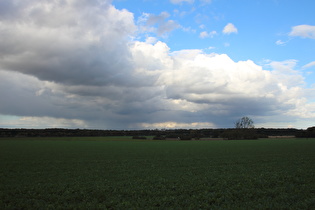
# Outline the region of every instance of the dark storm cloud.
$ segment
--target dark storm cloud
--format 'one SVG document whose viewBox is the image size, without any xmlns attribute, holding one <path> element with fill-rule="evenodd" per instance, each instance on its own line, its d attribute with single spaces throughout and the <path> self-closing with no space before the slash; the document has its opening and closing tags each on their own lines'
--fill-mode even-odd
<svg viewBox="0 0 315 210">
<path fill-rule="evenodd" d="M 303 97 L 305 90 L 300 87 L 304 79 L 292 69 L 296 61 L 274 62 L 269 65 L 275 69 L 268 71 L 250 61 L 235 62 L 223 54 L 207 54 L 199 50 L 181 50 L 177 52 L 171 52 L 167 44 L 160 41 L 135 41 L 135 34 L 140 33 L 142 25 L 152 26 L 161 36 L 179 26 L 169 18 L 169 13 L 147 16 L 138 28 L 135 24 L 132 13 L 114 8 L 109 1 L 70 0 L 44 1 L 26 0 L 28 1 L 0 1 L 0 114 L 4 115 L 23 116 L 30 126 L 34 124 L 45 127 L 64 125 L 109 129 L 163 128 L 196 127 L 232 127 L 235 120 L 245 115 L 249 115 L 259 119 L 290 119 L 294 116 L 312 116 L 312 107 L 304 109 L 306 103 Z M 21 120 L 15 125 L 21 125 Z"/>
<path fill-rule="evenodd" d="M 6 18 L 12 16 L 14 16 L 16 11 L 15 7 L 14 9 L 14 5 L 13 1 L 0 1 L 0 17 L 2 18 Z"/>
<path fill-rule="evenodd" d="M 51 2 L 49 1 L 28 1 L 28 2 L 17 6 L 13 6 L 9 3 L 5 6 L 13 10 L 23 6 L 23 10 L 15 12 L 20 15 L 19 19 L 9 17 L 1 20 L 1 35 L 0 44 L 1 48 L 0 67 L 5 70 L 16 71 L 34 76 L 42 80 L 53 81 L 57 83 L 72 85 L 84 84 L 85 85 L 100 85 L 115 84 L 122 85 L 127 84 L 133 80 L 126 79 L 132 77 L 133 66 L 127 44 L 128 35 L 132 34 L 135 29 L 132 14 L 126 11 L 120 12 L 107 3 L 103 4 L 97 3 L 99 1 L 82 1 L 78 2 L 64 1 Z M 2 15 L 7 15 L 2 10 Z"/>
<path fill-rule="evenodd" d="M 44 116 L 49 115 L 53 116 L 60 117 L 58 112 L 56 109 L 56 104 L 51 103 L 53 96 L 55 95 L 48 93 L 44 96 L 40 97 L 36 97 L 36 93 L 39 83 L 37 79 L 30 77 L 24 76 L 18 73 L 12 73 L 8 72 L 0 71 L 0 95 L 2 99 L 0 106 L 1 114 L 11 115 L 32 116 Z"/>
</svg>

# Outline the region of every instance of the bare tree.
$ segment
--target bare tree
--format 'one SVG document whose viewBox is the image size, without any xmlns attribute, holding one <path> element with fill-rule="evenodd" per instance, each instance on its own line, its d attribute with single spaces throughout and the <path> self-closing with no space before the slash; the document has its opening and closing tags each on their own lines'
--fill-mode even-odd
<svg viewBox="0 0 315 210">
<path fill-rule="evenodd" d="M 235 128 L 240 129 L 245 129 L 254 128 L 254 124 L 253 120 L 248 117 L 244 116 L 246 117 L 243 117 L 237 121 L 235 123 Z"/>
</svg>

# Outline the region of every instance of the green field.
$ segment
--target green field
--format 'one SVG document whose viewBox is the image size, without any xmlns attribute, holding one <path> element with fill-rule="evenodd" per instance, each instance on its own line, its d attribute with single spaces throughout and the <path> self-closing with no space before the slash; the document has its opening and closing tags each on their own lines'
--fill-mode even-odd
<svg viewBox="0 0 315 210">
<path fill-rule="evenodd" d="M 66 138 L 0 139 L 0 209 L 178 209 L 315 209 L 315 139 L 294 139 L 231 141 L 155 141 L 150 140 L 136 141 L 129 138 L 110 138 Z"/>
</svg>

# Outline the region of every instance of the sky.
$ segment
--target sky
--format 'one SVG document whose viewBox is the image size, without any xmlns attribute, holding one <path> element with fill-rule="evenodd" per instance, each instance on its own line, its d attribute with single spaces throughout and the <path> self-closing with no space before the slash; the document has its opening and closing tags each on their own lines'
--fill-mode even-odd
<svg viewBox="0 0 315 210">
<path fill-rule="evenodd" d="M 314 126 L 315 120 L 315 12 L 315 1 L 309 0 L 121 0 L 0 0 L 0 128 L 40 128 L 135 129 L 224 128 L 234 127 L 234 122 L 244 116 L 248 116 L 254 121 L 255 127 L 276 128 L 305 128 Z"/>
</svg>

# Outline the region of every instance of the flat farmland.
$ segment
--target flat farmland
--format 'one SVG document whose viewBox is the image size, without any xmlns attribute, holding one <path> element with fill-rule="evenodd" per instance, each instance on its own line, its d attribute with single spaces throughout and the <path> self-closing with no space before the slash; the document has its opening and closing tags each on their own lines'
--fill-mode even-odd
<svg viewBox="0 0 315 210">
<path fill-rule="evenodd" d="M 169 141 L 133 140 L 129 137 L 96 137 L 92 138 L 0 138 L 0 209 L 315 209 L 315 139 L 273 139 L 234 141 Z"/>
</svg>

